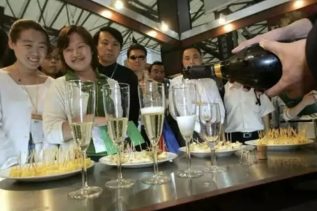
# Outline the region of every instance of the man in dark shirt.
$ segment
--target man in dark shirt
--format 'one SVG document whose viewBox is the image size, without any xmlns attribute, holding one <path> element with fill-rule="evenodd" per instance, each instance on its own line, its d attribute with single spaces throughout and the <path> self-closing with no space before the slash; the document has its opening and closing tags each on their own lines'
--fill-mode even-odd
<svg viewBox="0 0 317 211">
<path fill-rule="evenodd" d="M 100 72 L 117 81 L 121 83 L 126 83 L 130 85 L 130 107 L 129 120 L 133 121 L 137 125 L 138 125 L 140 106 L 139 107 L 138 90 L 138 80 L 136 75 L 129 69 L 117 63 L 117 59 L 120 53 L 122 47 L 123 41 L 123 37 L 119 31 L 111 27 L 102 27 L 94 36 L 94 41 L 97 47 L 99 60 L 99 64 L 98 68 Z"/>
</svg>

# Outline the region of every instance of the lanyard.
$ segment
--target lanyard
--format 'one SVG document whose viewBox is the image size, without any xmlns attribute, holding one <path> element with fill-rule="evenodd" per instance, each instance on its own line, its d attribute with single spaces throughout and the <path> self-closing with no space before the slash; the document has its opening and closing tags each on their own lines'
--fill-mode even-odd
<svg viewBox="0 0 317 211">
<path fill-rule="evenodd" d="M 114 66 L 113 72 L 110 77 L 110 78 L 114 78 L 113 77 L 117 69 L 118 65 L 118 63 L 116 63 L 115 68 Z"/>
</svg>

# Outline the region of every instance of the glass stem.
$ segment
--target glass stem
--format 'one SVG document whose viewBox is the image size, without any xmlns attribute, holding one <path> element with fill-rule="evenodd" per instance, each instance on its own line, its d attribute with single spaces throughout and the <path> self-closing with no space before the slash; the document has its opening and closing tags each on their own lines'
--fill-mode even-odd
<svg viewBox="0 0 317 211">
<path fill-rule="evenodd" d="M 122 172 L 122 167 L 121 154 L 121 150 L 122 146 L 121 145 L 123 144 L 118 144 L 118 162 L 117 166 L 118 170 L 117 175 L 118 180 L 122 180 L 123 179 Z"/>
<path fill-rule="evenodd" d="M 216 151 L 215 148 L 216 147 L 212 147 L 210 148 L 211 152 L 211 166 L 217 166 L 216 152 L 214 151 Z"/>
<path fill-rule="evenodd" d="M 186 141 L 186 150 L 188 159 L 187 160 L 187 166 L 189 173 L 191 170 L 191 161 L 190 146 L 190 141 Z"/>
<path fill-rule="evenodd" d="M 82 185 L 83 189 L 87 188 L 88 187 L 87 176 L 87 169 L 85 159 L 86 161 L 86 151 L 82 151 Z"/>
<path fill-rule="evenodd" d="M 155 143 L 152 147 L 153 159 L 154 163 L 153 165 L 154 171 L 154 175 L 158 175 L 159 171 L 158 170 L 158 160 L 157 151 L 158 145 L 156 144 Z"/>
</svg>

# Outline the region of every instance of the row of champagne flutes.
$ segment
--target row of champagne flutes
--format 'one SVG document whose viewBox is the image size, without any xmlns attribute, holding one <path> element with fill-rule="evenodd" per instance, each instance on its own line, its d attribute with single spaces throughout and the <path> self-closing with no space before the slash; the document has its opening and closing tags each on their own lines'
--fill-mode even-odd
<svg viewBox="0 0 317 211">
<path fill-rule="evenodd" d="M 67 112 L 69 123 L 72 129 L 73 138 L 81 149 L 83 158 L 82 177 L 82 187 L 78 190 L 72 192 L 68 194 L 72 198 L 80 199 L 93 197 L 98 195 L 102 192 L 102 188 L 95 186 L 88 186 L 87 179 L 87 172 L 85 164 L 86 151 L 91 140 L 92 131 L 95 114 L 96 100 L 96 87 L 94 82 L 88 81 L 73 80 L 67 82 L 66 88 L 67 96 L 65 100 L 68 108 Z M 104 85 L 102 89 L 103 102 L 105 114 L 107 121 L 108 133 L 112 141 L 117 146 L 118 169 L 117 178 L 106 182 L 106 187 L 117 189 L 131 187 L 135 182 L 130 179 L 123 178 L 121 169 L 122 159 L 121 153 L 123 152 L 124 143 L 127 131 L 130 106 L 130 96 L 129 85 L 120 83 L 112 86 Z M 153 152 L 154 168 L 154 176 L 146 178 L 143 181 L 150 184 L 160 184 L 169 180 L 163 175 L 159 175 L 157 164 L 157 144 L 162 132 L 164 117 L 165 104 L 164 88 L 161 84 L 155 83 L 139 87 L 141 110 L 142 117 L 146 130 L 148 136 L 151 142 Z"/>
<path fill-rule="evenodd" d="M 79 199 L 92 197 L 100 194 L 103 190 L 99 187 L 87 185 L 87 173 L 84 160 L 86 156 L 86 151 L 91 139 L 92 129 L 94 120 L 96 88 L 94 82 L 85 82 L 77 80 L 67 82 L 67 92 L 68 94 L 66 99 L 69 110 L 68 115 L 68 119 L 72 129 L 73 138 L 81 148 L 83 156 L 82 181 L 82 186 L 79 190 L 69 193 L 70 197 Z M 102 89 L 105 114 L 107 119 L 107 123 L 109 134 L 113 142 L 117 146 L 118 156 L 118 171 L 117 178 L 106 183 L 107 187 L 116 189 L 130 187 L 134 184 L 133 180 L 123 178 L 121 168 L 121 155 L 126 135 L 128 122 L 130 100 L 129 91 L 129 85 L 125 84 L 119 84 L 114 86 L 104 85 Z M 164 85 L 156 82 L 149 81 L 139 86 L 139 96 L 142 121 L 151 144 L 154 164 L 154 174 L 149 177 L 143 178 L 142 181 L 148 184 L 162 184 L 169 181 L 169 177 L 158 170 L 158 162 L 157 153 L 158 143 L 162 133 L 164 119 L 165 103 L 165 96 Z M 189 150 L 189 145 L 192 138 L 196 117 L 197 105 L 196 90 L 194 84 L 183 84 L 172 87 L 173 101 L 176 119 L 182 135 L 186 141 L 188 160 L 188 169 L 177 171 L 177 175 L 181 177 L 197 177 L 202 175 L 202 171 L 191 169 L 191 162 Z M 210 132 L 215 130 L 207 126 L 209 133 L 207 136 L 215 136 L 215 133 L 210 134 Z M 212 121 L 206 120 L 206 114 L 202 121 L 208 124 Z"/>
<path fill-rule="evenodd" d="M 196 120 L 198 117 L 201 127 L 200 137 L 207 143 L 210 149 L 211 157 L 211 166 L 203 170 L 206 172 L 218 172 L 223 171 L 226 169 L 217 165 L 216 156 L 216 146 L 220 137 L 221 131 L 221 118 L 219 104 L 215 103 L 206 102 L 202 99 L 200 99 L 196 90 L 195 84 L 191 83 L 184 83 L 174 86 L 172 90 L 175 116 L 181 133 L 186 143 L 186 150 L 188 162 L 186 170 L 181 170 L 177 172 L 178 177 L 183 177 L 190 178 L 199 177 L 203 175 L 203 171 L 197 170 L 191 168 L 191 158 L 190 147 Z"/>
</svg>

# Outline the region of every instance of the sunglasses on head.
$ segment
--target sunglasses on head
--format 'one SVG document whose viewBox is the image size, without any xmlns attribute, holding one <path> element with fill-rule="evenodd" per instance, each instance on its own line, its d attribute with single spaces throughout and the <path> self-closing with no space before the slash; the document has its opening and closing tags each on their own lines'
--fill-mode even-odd
<svg viewBox="0 0 317 211">
<path fill-rule="evenodd" d="M 145 56 L 144 55 L 136 56 L 132 55 L 134 56 L 130 56 L 129 59 L 133 60 L 140 59 L 144 60 L 145 58 Z"/>
</svg>

